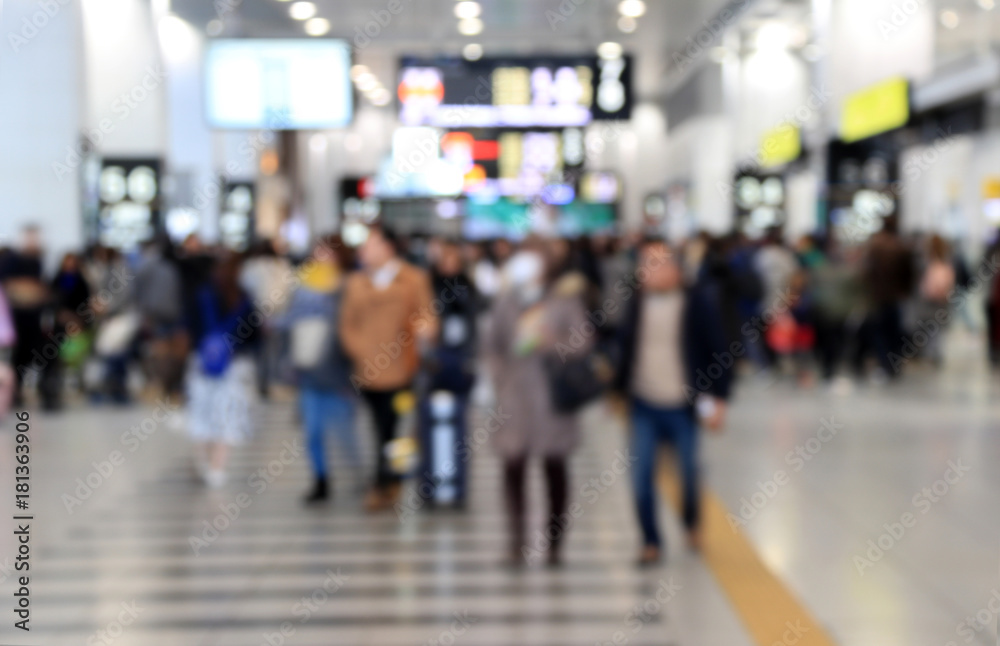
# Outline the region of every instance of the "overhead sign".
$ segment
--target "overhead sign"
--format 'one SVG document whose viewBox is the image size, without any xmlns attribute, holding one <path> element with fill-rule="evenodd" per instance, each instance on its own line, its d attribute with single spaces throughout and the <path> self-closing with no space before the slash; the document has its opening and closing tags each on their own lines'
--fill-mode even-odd
<svg viewBox="0 0 1000 646">
<path fill-rule="evenodd" d="M 843 104 L 840 123 L 840 138 L 845 142 L 850 143 L 907 125 L 910 115 L 909 84 L 905 78 L 893 78 L 865 89 L 848 97 Z"/>
<path fill-rule="evenodd" d="M 762 140 L 760 154 L 761 167 L 770 168 L 784 165 L 798 159 L 801 154 L 801 133 L 799 128 L 792 124 L 784 124 L 766 132 Z"/>
<path fill-rule="evenodd" d="M 473 62 L 457 59 L 433 60 L 404 59 L 401 63 L 397 93 L 400 105 L 400 120 L 405 125 L 453 128 L 490 127 L 518 128 L 583 126 L 594 120 L 626 119 L 630 118 L 632 98 L 630 58 L 604 59 L 589 57 L 486 59 Z"/>
</svg>

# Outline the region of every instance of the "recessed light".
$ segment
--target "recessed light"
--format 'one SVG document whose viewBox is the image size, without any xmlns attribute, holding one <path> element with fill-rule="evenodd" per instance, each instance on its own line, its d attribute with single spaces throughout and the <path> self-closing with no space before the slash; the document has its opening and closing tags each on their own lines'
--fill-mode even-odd
<svg viewBox="0 0 1000 646">
<path fill-rule="evenodd" d="M 618 29 L 624 33 L 632 33 L 636 31 L 638 24 L 635 18 L 627 16 L 621 16 L 617 22 Z"/>
<path fill-rule="evenodd" d="M 207 23 L 206 27 L 206 31 L 207 35 L 212 36 L 217 36 L 221 34 L 224 28 L 224 24 L 221 20 L 217 19 L 212 19 Z"/>
<path fill-rule="evenodd" d="M 987 11 L 994 9 L 995 4 L 994 0 L 977 0 L 977 3 L 980 8 Z"/>
<path fill-rule="evenodd" d="M 482 58 L 483 54 L 483 49 L 481 45 L 477 43 L 468 43 L 463 49 L 463 57 L 467 60 L 472 61 L 476 61 Z"/>
<path fill-rule="evenodd" d="M 473 1 L 460 1 L 454 7 L 454 13 L 457 18 L 462 19 L 472 19 L 477 18 L 481 15 L 482 11 L 481 5 L 477 2 Z"/>
<path fill-rule="evenodd" d="M 477 18 L 472 18 L 468 19 L 459 20 L 458 27 L 458 31 L 462 34 L 468 36 L 473 36 L 482 33 L 483 29 L 483 21 Z"/>
<path fill-rule="evenodd" d="M 959 14 L 955 11 L 950 9 L 940 12 L 940 21 L 943 26 L 948 29 L 953 29 L 957 27 L 960 21 Z"/>
<path fill-rule="evenodd" d="M 350 74 L 351 80 L 356 82 L 364 75 L 370 73 L 370 69 L 365 65 L 361 64 L 357 64 L 351 67 Z"/>
<path fill-rule="evenodd" d="M 311 36 L 322 36 L 328 33 L 331 27 L 329 20 L 319 17 L 307 20 L 304 27 L 306 33 Z"/>
<path fill-rule="evenodd" d="M 314 3 L 305 1 L 300 1 L 298 2 L 294 2 L 289 8 L 289 16 L 296 20 L 307 20 L 315 16 L 317 12 L 317 8 Z"/>
<path fill-rule="evenodd" d="M 374 74 L 368 73 L 363 75 L 362 75 L 356 80 L 356 84 L 359 90 L 363 92 L 367 92 L 373 90 L 380 85 Z"/>
<path fill-rule="evenodd" d="M 600 57 L 604 59 L 614 59 L 621 58 L 623 54 L 623 50 L 622 45 L 616 42 L 609 42 L 600 43 L 597 49 L 597 52 Z"/>
<path fill-rule="evenodd" d="M 627 17 L 636 18 L 640 17 L 645 14 L 647 8 L 645 2 L 642 0 L 622 0 L 619 4 L 618 9 L 620 14 Z"/>
</svg>

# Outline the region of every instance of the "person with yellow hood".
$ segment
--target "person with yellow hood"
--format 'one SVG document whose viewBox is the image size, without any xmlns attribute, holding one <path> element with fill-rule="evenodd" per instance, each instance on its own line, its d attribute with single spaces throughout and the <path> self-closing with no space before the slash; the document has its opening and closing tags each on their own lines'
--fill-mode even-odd
<svg viewBox="0 0 1000 646">
<path fill-rule="evenodd" d="M 341 345 L 337 328 L 340 315 L 343 277 L 353 266 L 352 252 L 338 236 L 328 236 L 319 241 L 299 272 L 298 288 L 293 292 L 288 308 L 274 323 L 277 328 L 289 331 L 289 352 L 299 390 L 301 416 L 315 482 L 303 501 L 308 505 L 324 503 L 331 497 L 333 489 L 326 454 L 326 432 L 332 426 L 350 462 L 357 466 L 360 461 L 354 431 L 356 397 L 351 381 L 352 364 Z"/>
</svg>

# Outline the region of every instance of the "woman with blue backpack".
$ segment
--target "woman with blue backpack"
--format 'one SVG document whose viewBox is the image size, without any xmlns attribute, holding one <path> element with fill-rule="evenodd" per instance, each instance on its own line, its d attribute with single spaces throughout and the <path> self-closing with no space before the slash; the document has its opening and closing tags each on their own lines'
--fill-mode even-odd
<svg viewBox="0 0 1000 646">
<path fill-rule="evenodd" d="M 196 457 L 200 474 L 210 488 L 221 488 L 226 482 L 226 467 L 230 447 L 241 443 L 250 435 L 255 377 L 253 350 L 259 336 L 259 326 L 263 319 L 239 284 L 240 258 L 233 253 L 221 259 L 213 269 L 209 282 L 198 289 L 193 307 L 188 316 L 188 329 L 193 355 L 189 365 L 187 384 L 189 433 L 198 446 Z"/>
</svg>

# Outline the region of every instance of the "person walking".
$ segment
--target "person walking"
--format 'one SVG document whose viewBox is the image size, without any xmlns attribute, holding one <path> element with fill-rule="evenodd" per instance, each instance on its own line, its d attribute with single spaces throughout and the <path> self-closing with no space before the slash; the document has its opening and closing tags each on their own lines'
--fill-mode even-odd
<svg viewBox="0 0 1000 646">
<path fill-rule="evenodd" d="M 555 254 L 542 241 L 530 241 L 508 261 L 508 288 L 496 301 L 484 346 L 496 392 L 497 412 L 503 420 L 493 436 L 493 445 L 503 460 L 503 477 L 509 529 L 509 560 L 512 565 L 523 564 L 527 556 L 547 546 L 547 558 L 550 565 L 559 565 L 566 526 L 563 521 L 568 500 L 568 458 L 579 443 L 578 415 L 574 412 L 562 412 L 556 409 L 546 362 L 559 355 L 559 348 L 574 347 L 574 352 L 589 352 L 594 343 L 591 338 L 580 348 L 570 344 L 571 334 L 579 334 L 587 322 L 584 300 L 587 283 L 583 276 L 554 263 Z M 530 457 L 542 459 L 548 494 L 548 517 L 544 540 L 529 540 L 527 533 L 526 472 Z"/>
<path fill-rule="evenodd" d="M 643 537 L 639 565 L 653 564 L 661 559 L 662 540 L 657 525 L 655 488 L 657 447 L 663 442 L 674 444 L 678 455 L 683 492 L 682 517 L 690 547 L 697 549 L 700 545 L 701 508 L 698 457 L 699 422 L 711 429 L 720 429 L 724 421 L 732 376 L 731 368 L 736 358 L 727 345 L 715 304 L 700 285 L 685 289 L 682 270 L 667 243 L 658 239 L 648 239 L 641 244 L 636 273 L 640 283 L 639 293 L 629 304 L 621 329 L 620 340 L 621 354 L 617 387 L 631 402 L 632 454 L 637 460 L 633 468 L 635 505 Z"/>
<path fill-rule="evenodd" d="M 344 277 L 354 264 L 350 248 L 344 245 L 339 236 L 330 236 L 318 242 L 299 272 L 299 285 L 292 294 L 287 310 L 272 320 L 274 330 L 288 330 L 290 340 L 290 358 L 295 370 L 299 395 L 300 411 L 313 474 L 313 485 L 303 501 L 308 505 L 326 502 L 333 494 L 326 449 L 326 431 L 332 427 L 350 462 L 356 466 L 360 460 L 354 433 L 356 397 L 351 385 L 351 364 L 342 347 L 337 328 L 340 319 Z"/>
<path fill-rule="evenodd" d="M 440 240 L 431 274 L 433 291 L 440 298 L 439 333 L 425 363 L 426 391 L 419 404 L 420 434 L 423 457 L 420 473 L 421 485 L 418 489 L 433 504 L 464 505 L 466 494 L 466 421 L 469 397 L 476 381 L 477 323 L 479 311 L 479 294 L 463 265 L 462 249 L 455 240 Z"/>
<path fill-rule="evenodd" d="M 240 444 L 249 436 L 252 428 L 252 414 L 255 373 L 252 357 L 258 329 L 251 321 L 253 312 L 249 298 L 238 284 L 240 262 L 237 256 L 230 254 L 221 260 L 215 268 L 210 282 L 202 286 L 198 292 L 196 309 L 189 313 L 188 330 L 194 352 L 187 374 L 187 419 L 191 437 L 198 446 L 196 456 L 198 471 L 210 488 L 219 488 L 224 485 L 230 447 Z"/>
<path fill-rule="evenodd" d="M 352 383 L 370 410 L 374 423 L 378 453 L 374 483 L 365 499 L 366 510 L 375 511 L 391 508 L 399 498 L 401 477 L 391 469 L 386 451 L 387 446 L 395 437 L 400 416 L 412 403 L 411 388 L 419 367 L 421 346 L 428 346 L 437 336 L 437 316 L 433 309 L 430 280 L 426 272 L 401 260 L 396 236 L 379 227 L 372 227 L 366 239 L 358 249 L 362 271 L 354 272 L 347 280 L 341 310 L 340 337 L 345 351 L 353 363 Z"/>
</svg>

